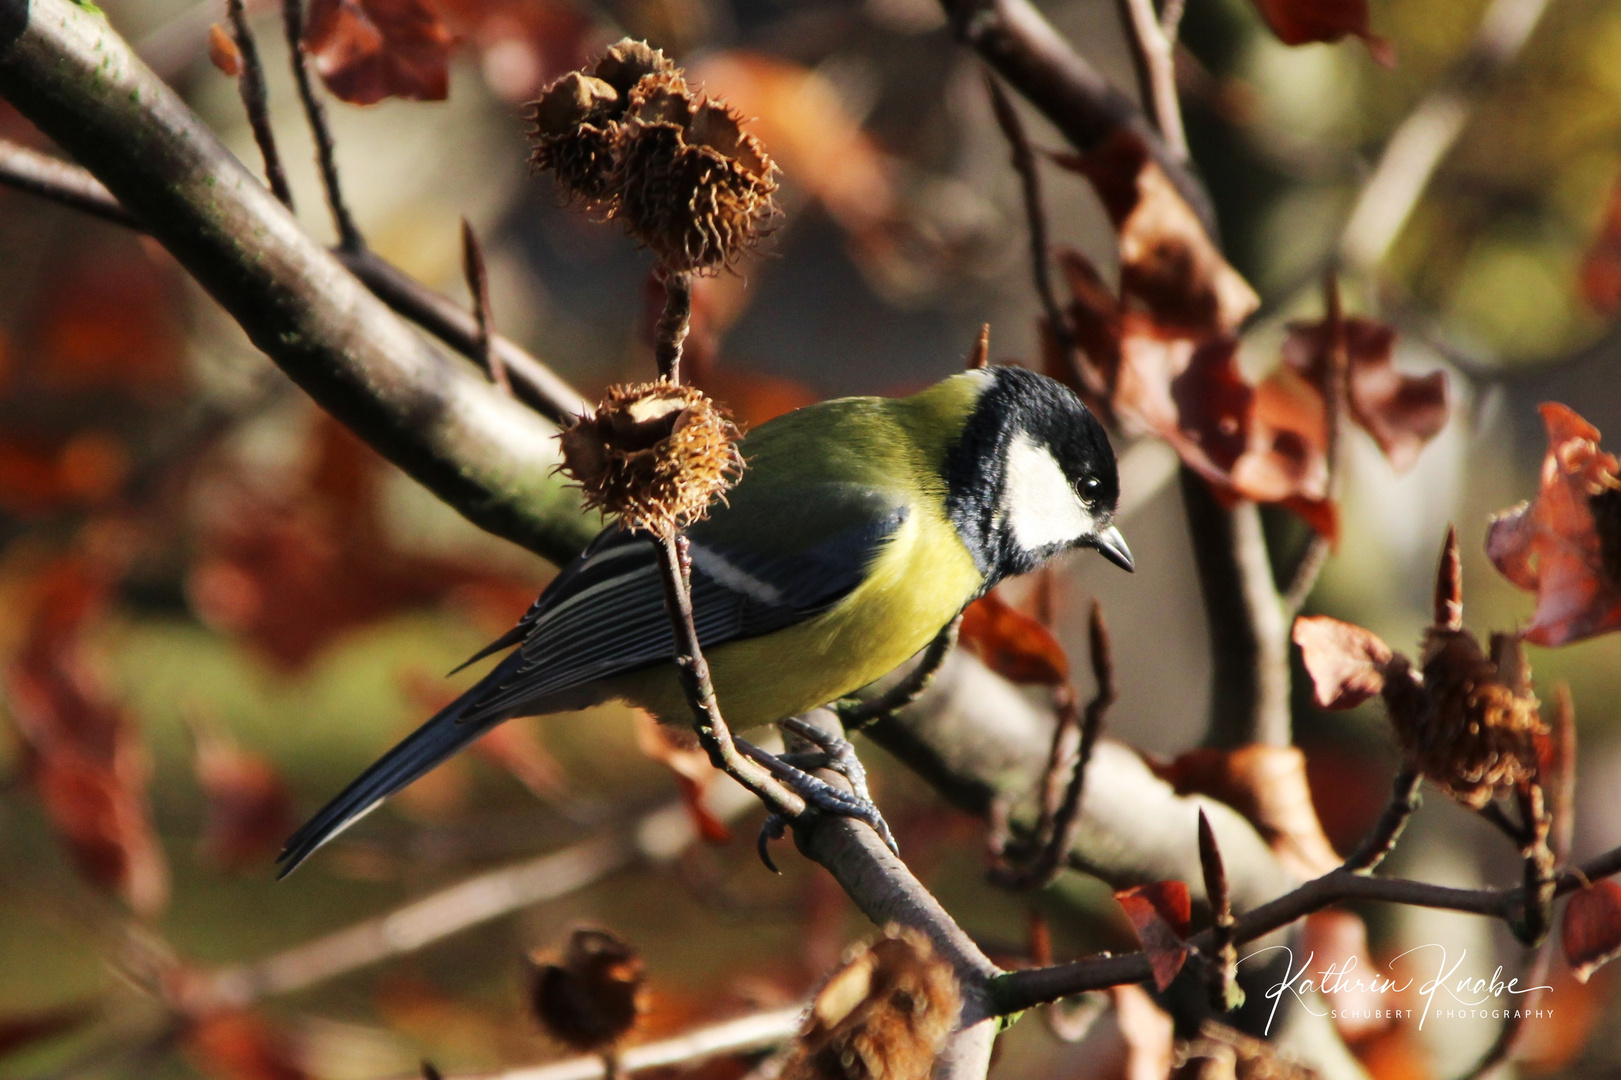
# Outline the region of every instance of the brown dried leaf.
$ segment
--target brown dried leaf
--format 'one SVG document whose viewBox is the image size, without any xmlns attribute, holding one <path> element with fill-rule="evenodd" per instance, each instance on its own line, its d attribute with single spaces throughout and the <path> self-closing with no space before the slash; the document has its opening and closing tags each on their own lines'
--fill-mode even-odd
<svg viewBox="0 0 1621 1080">
<path fill-rule="evenodd" d="M 1387 669 L 1394 655 L 1390 647 L 1370 631 L 1328 616 L 1298 617 L 1294 623 L 1293 640 L 1301 649 L 1305 666 L 1313 681 L 1317 703 L 1322 708 L 1336 710 L 1351 708 L 1383 692 Z"/>
<path fill-rule="evenodd" d="M 1008 605 L 993 591 L 969 605 L 964 613 L 959 632 L 959 642 L 972 651 L 990 668 L 1013 682 L 1026 685 L 1058 686 L 1068 682 L 1070 669 L 1067 656 L 1050 631 L 1038 621 Z"/>
<path fill-rule="evenodd" d="M 1487 531 L 1486 552 L 1498 570 L 1513 583 L 1537 595 L 1537 609 L 1524 640 L 1546 646 L 1567 644 L 1621 627 L 1621 461 L 1599 448 L 1600 432 L 1572 410 L 1559 403 L 1546 403 L 1540 408 L 1547 430 L 1549 448 L 1542 467 L 1540 490 L 1535 500 L 1495 515 Z"/>
<path fill-rule="evenodd" d="M 1316 42 L 1336 42 L 1350 34 L 1363 39 L 1374 59 L 1382 65 L 1391 66 L 1394 62 L 1394 51 L 1386 40 L 1373 35 L 1370 30 L 1368 0 L 1255 0 L 1257 9 L 1273 32 L 1284 44 L 1296 46 Z"/>
<path fill-rule="evenodd" d="M 1278 857 L 1304 877 L 1315 877 L 1339 865 L 1341 861 L 1321 829 L 1307 779 L 1304 754 L 1296 747 L 1280 747 L 1252 744 L 1232 751 L 1201 747 L 1178 756 L 1170 765 L 1156 768 L 1156 773 L 1171 783 L 1179 795 L 1201 794 L 1227 804 L 1253 824 Z"/>
<path fill-rule="evenodd" d="M 1259 297 L 1219 253 L 1200 221 L 1137 136 L 1120 127 L 1096 149 L 1078 158 L 1059 158 L 1060 163 L 1079 171 L 1091 181 L 1119 233 L 1122 307 L 1146 313 L 1159 334 L 1186 334 L 1199 338 L 1233 332 L 1258 307 Z"/>
<path fill-rule="evenodd" d="M 1425 444 L 1445 428 L 1449 411 L 1446 375 L 1440 370 L 1421 377 L 1402 374 L 1393 367 L 1394 330 L 1385 324 L 1354 316 L 1340 320 L 1339 331 L 1343 335 L 1347 367 L 1347 401 L 1351 418 L 1374 438 L 1396 471 L 1406 471 L 1415 463 Z M 1291 324 L 1283 350 L 1284 363 L 1305 377 L 1321 393 L 1333 371 L 1336 328 L 1332 316 L 1317 322 Z"/>
<path fill-rule="evenodd" d="M 1610 193 L 1599 230 L 1585 254 L 1580 270 L 1580 292 L 1586 303 L 1603 316 L 1612 317 L 1621 311 L 1621 179 L 1618 179 Z"/>
<path fill-rule="evenodd" d="M 711 813 L 705 804 L 705 796 L 715 781 L 723 775 L 713 767 L 706 752 L 682 733 L 661 724 L 649 713 L 637 709 L 635 716 L 637 745 L 644 755 L 666 766 L 676 779 L 681 797 L 701 836 L 710 843 L 727 843 L 732 837 L 726 824 Z"/>
<path fill-rule="evenodd" d="M 938 1053 L 955 1024 L 961 1006 L 957 980 L 949 962 L 935 956 L 930 942 L 919 932 L 890 925 L 883 938 L 869 946 L 857 946 L 816 995 L 805 1024 L 780 1074 L 783 1080 L 923 1080 L 929 1075 Z"/>
<path fill-rule="evenodd" d="M 161 910 L 168 898 L 168 868 L 150 821 L 146 792 L 148 761 L 132 721 L 107 684 L 84 637 L 102 614 L 113 583 L 101 568 L 72 555 L 45 569 L 34 583 L 28 603 L 26 639 L 4 677 L 10 715 L 22 740 L 22 772 L 39 797 L 55 830 L 84 877 L 101 888 L 117 893 L 136 911 L 149 916 Z"/>
<path fill-rule="evenodd" d="M 243 68 L 243 59 L 241 51 L 232 35 L 220 23 L 214 23 L 209 26 L 207 48 L 209 57 L 214 66 L 228 77 L 235 78 L 239 77 Z"/>
<path fill-rule="evenodd" d="M 533 1014 L 548 1034 L 578 1051 L 596 1051 L 611 1047 L 632 1031 L 646 1007 L 644 962 L 635 948 L 604 929 L 583 928 L 573 931 L 561 957 L 531 956 L 530 1003 Z"/>
<path fill-rule="evenodd" d="M 202 846 L 205 856 L 226 872 L 241 872 L 269 862 L 276 855 L 294 825 L 292 797 L 279 771 L 263 756 L 244 750 L 225 732 L 199 725 L 195 733 L 194 771 L 207 799 L 207 822 Z"/>
<path fill-rule="evenodd" d="M 310 1074 L 300 1062 L 296 1047 L 286 1033 L 273 1026 L 258 1013 L 244 1009 L 221 1009 L 195 1018 L 182 1030 L 180 1045 L 186 1056 L 201 1073 L 217 1080 L 310 1080 Z"/>
<path fill-rule="evenodd" d="M 311 0 L 302 46 L 314 57 L 316 70 L 329 90 L 340 99 L 355 104 L 373 104 L 391 96 L 420 101 L 444 100 L 448 93 L 448 64 L 453 38 L 426 0 Z"/>
<path fill-rule="evenodd" d="M 1184 942 L 1190 927 L 1191 903 L 1187 885 L 1179 881 L 1164 881 L 1135 887 L 1116 893 L 1115 897 L 1125 911 L 1143 948 L 1149 955 L 1157 988 L 1163 992 L 1182 969 L 1189 952 Z"/>
<path fill-rule="evenodd" d="M 1621 955 L 1621 885 L 1607 879 L 1595 882 L 1571 895 L 1564 913 L 1561 932 L 1561 944 L 1564 955 L 1579 982 L 1585 983 L 1598 968 Z"/>
</svg>

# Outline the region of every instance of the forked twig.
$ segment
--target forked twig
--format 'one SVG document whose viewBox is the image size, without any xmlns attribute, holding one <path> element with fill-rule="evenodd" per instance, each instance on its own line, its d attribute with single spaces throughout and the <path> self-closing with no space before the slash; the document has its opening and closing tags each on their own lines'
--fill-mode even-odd
<svg viewBox="0 0 1621 1080">
<path fill-rule="evenodd" d="M 1119 0 L 1123 22 L 1138 76 L 1142 97 L 1170 153 L 1179 161 L 1187 161 L 1188 152 L 1175 75 L 1174 43 L 1181 16 L 1181 4 L 1174 9 L 1168 4 L 1165 16 L 1156 14 L 1152 0 Z"/>
<path fill-rule="evenodd" d="M 1096 693 L 1078 717 L 1074 687 L 1067 683 L 1055 689 L 1054 696 L 1058 718 L 1042 788 L 1043 796 L 1040 816 L 1029 840 L 1015 847 L 1035 853 L 1027 862 L 1010 859 L 1013 846 L 993 840 L 993 863 L 989 877 L 999 886 L 1020 891 L 1044 888 L 1052 882 L 1064 866 L 1077 834 L 1086 773 L 1106 712 L 1116 699 L 1111 646 L 1099 604 L 1094 599 L 1090 614 L 1090 659 L 1097 686 Z"/>
<path fill-rule="evenodd" d="M 336 161 L 335 144 L 328 125 L 324 107 L 315 90 L 303 44 L 303 17 L 302 0 L 283 0 L 282 6 L 284 27 L 294 79 L 316 148 L 319 168 L 326 197 L 338 236 L 340 250 L 358 251 L 365 249 L 365 242 L 343 198 Z"/>
<path fill-rule="evenodd" d="M 227 0 L 226 8 L 233 38 L 242 56 L 242 70 L 238 79 L 238 87 L 254 139 L 262 155 L 269 189 L 289 209 L 293 208 L 293 198 L 276 144 L 268 110 L 268 96 L 262 63 L 255 39 L 246 16 L 245 0 Z"/>
</svg>

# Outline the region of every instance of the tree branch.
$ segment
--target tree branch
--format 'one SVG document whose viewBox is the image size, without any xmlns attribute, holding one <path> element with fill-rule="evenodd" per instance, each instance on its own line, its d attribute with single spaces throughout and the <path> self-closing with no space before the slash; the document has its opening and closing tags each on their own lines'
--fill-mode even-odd
<svg viewBox="0 0 1621 1080">
<path fill-rule="evenodd" d="M 479 526 L 558 562 L 572 556 L 596 530 L 579 511 L 577 497 L 550 473 L 558 457 L 549 426 L 466 370 L 446 362 L 300 229 L 292 217 L 96 14 L 67 0 L 0 0 L 0 95 L 90 169 L 246 330 L 251 340 L 323 406 L 393 462 Z"/>
</svg>

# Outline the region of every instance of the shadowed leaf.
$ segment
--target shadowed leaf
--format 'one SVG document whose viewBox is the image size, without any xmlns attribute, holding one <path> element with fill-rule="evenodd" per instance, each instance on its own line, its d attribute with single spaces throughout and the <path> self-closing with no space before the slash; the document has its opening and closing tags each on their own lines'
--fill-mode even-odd
<svg viewBox="0 0 1621 1080">
<path fill-rule="evenodd" d="M 1182 969 L 1189 951 L 1184 942 L 1190 927 L 1191 903 L 1187 885 L 1178 881 L 1165 881 L 1135 887 L 1115 894 L 1132 924 L 1140 943 L 1149 956 L 1157 988 L 1163 992 Z"/>
<path fill-rule="evenodd" d="M 959 632 L 959 641 L 973 652 L 990 668 L 1013 682 L 1028 685 L 1058 686 L 1069 680 L 1069 665 L 1067 656 L 1050 631 L 1037 620 L 1008 605 L 993 591 L 980 598 L 965 610 Z"/>
<path fill-rule="evenodd" d="M 1585 983 L 1597 969 L 1621 954 L 1621 886 L 1611 880 L 1601 880 L 1572 894 L 1566 906 L 1561 929 L 1561 947 L 1578 981 Z"/>
<path fill-rule="evenodd" d="M 1328 616 L 1297 617 L 1294 625 L 1293 640 L 1301 648 L 1305 666 L 1313 681 L 1316 700 L 1320 707 L 1335 710 L 1351 708 L 1382 692 L 1385 682 L 1385 669 L 1394 656 L 1390 647 L 1370 631 Z"/>
<path fill-rule="evenodd" d="M 427 101 L 444 99 L 448 92 L 448 63 L 453 38 L 426 0 L 310 0 L 303 46 L 315 60 L 315 67 L 328 89 L 340 99 L 355 104 L 373 104 L 390 97 Z"/>
</svg>

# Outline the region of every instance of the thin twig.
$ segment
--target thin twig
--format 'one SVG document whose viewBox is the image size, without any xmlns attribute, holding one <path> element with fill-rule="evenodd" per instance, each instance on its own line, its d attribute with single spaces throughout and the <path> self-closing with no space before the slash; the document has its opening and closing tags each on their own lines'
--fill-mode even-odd
<svg viewBox="0 0 1621 1080">
<path fill-rule="evenodd" d="M 1180 161 L 1187 161 L 1188 152 L 1175 75 L 1174 38 L 1155 11 L 1152 0 L 1119 0 L 1125 11 L 1123 20 L 1134 58 L 1138 62 L 1146 110 L 1152 116 L 1169 152 Z M 1181 17 L 1179 12 L 1171 25 L 1173 32 Z"/>
<path fill-rule="evenodd" d="M 1244 995 L 1237 981 L 1237 956 L 1234 935 L 1235 922 L 1225 867 L 1214 832 L 1202 807 L 1198 814 L 1198 841 L 1201 867 L 1207 898 L 1212 914 L 1213 943 L 1210 952 L 1212 1006 L 1220 1012 L 1229 1012 L 1243 1003 Z"/>
<path fill-rule="evenodd" d="M 399 314 L 418 324 L 461 354 L 474 358 L 477 348 L 475 319 L 464 307 L 443 294 L 428 288 L 368 249 L 357 251 L 334 250 L 334 254 L 371 292 Z M 85 168 L 0 138 L 0 183 L 93 215 L 110 222 L 137 229 L 143 227 L 91 173 Z M 494 334 L 489 345 L 509 374 L 517 398 L 560 426 L 591 412 L 590 403 L 538 359 L 507 338 Z"/>
<path fill-rule="evenodd" d="M 472 299 L 472 310 L 476 324 L 474 359 L 502 391 L 510 396 L 513 391 L 503 361 L 491 348 L 493 324 L 486 266 L 481 247 L 470 222 L 464 217 L 462 221 L 463 259 L 464 274 Z"/>
<path fill-rule="evenodd" d="M 283 22 L 294 79 L 316 148 L 319 168 L 326 197 L 338 236 L 338 247 L 345 251 L 359 251 L 365 249 L 365 242 L 343 198 L 336 161 L 335 144 L 328 125 L 324 107 L 315 90 L 303 44 L 303 0 L 282 0 Z"/>
<path fill-rule="evenodd" d="M 1523 784 L 1516 792 L 1516 800 L 1528 834 L 1527 841 L 1522 849 L 1524 901 L 1519 918 L 1510 918 L 1509 924 L 1518 939 L 1529 947 L 1535 947 L 1543 941 L 1551 924 L 1551 908 L 1554 890 L 1554 855 L 1549 846 L 1550 822 L 1542 787 L 1538 782 Z"/>
<path fill-rule="evenodd" d="M 1069 683 L 1055 689 L 1054 697 L 1058 718 L 1042 788 L 1043 796 L 1040 817 L 1029 846 L 1037 849 L 1034 858 L 1021 865 L 1010 865 L 1004 847 L 990 873 L 992 881 L 1011 890 L 1036 890 L 1051 884 L 1064 865 L 1076 838 L 1086 774 L 1107 711 L 1116 698 L 1111 645 L 1100 607 L 1094 599 L 1090 614 L 1090 659 L 1098 689 L 1077 722 L 1075 691 Z"/>
<path fill-rule="evenodd" d="M 246 15 L 245 0 L 227 0 L 226 8 L 234 39 L 242 56 L 242 70 L 238 79 L 239 93 L 245 109 L 253 136 L 263 158 L 268 185 L 278 200 L 291 210 L 293 206 L 293 198 L 277 148 L 268 110 L 268 97 L 262 64 L 257 45 Z"/>
<path fill-rule="evenodd" d="M 856 731 L 909 706 L 926 691 L 956 643 L 962 617 L 960 612 L 940 632 L 925 650 L 919 660 L 900 681 L 875 697 L 867 700 L 851 699 L 834 704 L 833 709 L 846 731 Z"/>
<path fill-rule="evenodd" d="M 692 276 L 686 272 L 666 271 L 661 278 L 666 301 L 655 327 L 655 357 L 660 377 L 673 382 L 681 382 L 680 365 L 684 343 L 688 335 L 692 310 Z"/>
<path fill-rule="evenodd" d="M 90 172 L 77 165 L 5 139 L 0 139 L 0 184 L 53 201 L 112 223 L 140 229 L 139 223 Z"/>
<path fill-rule="evenodd" d="M 695 624 L 690 593 L 690 553 L 687 538 L 676 533 L 653 539 L 677 651 L 676 662 L 700 742 L 716 768 L 726 772 L 765 803 L 771 812 L 793 820 L 806 810 L 806 802 L 740 751 L 720 710 Z"/>
<path fill-rule="evenodd" d="M 628 1048 L 618 1054 L 619 1075 L 627 1075 L 647 1070 L 696 1065 L 714 1057 L 746 1054 L 772 1048 L 795 1038 L 803 1021 L 806 1006 L 798 1005 L 713 1024 L 667 1039 Z M 468 1074 L 467 1080 L 541 1080 L 604 1080 L 606 1075 L 602 1056 L 584 1056 L 546 1065 L 522 1067 L 495 1073 Z"/>
<path fill-rule="evenodd" d="M 1410 817 L 1417 809 L 1422 778 L 1416 766 L 1407 764 L 1399 771 L 1393 782 L 1391 796 L 1378 820 L 1353 853 L 1345 860 L 1344 869 L 1352 872 L 1367 873 L 1376 868 L 1393 849 Z"/>
<path fill-rule="evenodd" d="M 1009 146 L 1011 164 L 1019 176 L 1026 215 L 1033 281 L 1051 334 L 1070 365 L 1076 364 L 1074 333 L 1057 299 L 1050 268 L 1049 233 L 1036 158 L 1023 125 L 1012 102 L 993 75 L 987 72 L 984 79 L 996 121 Z"/>
</svg>

